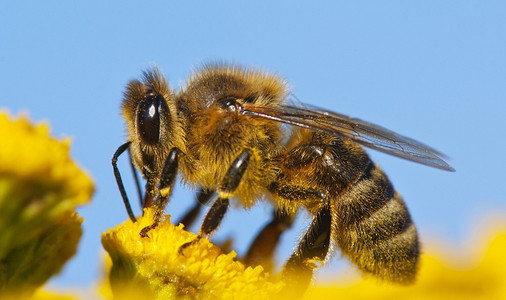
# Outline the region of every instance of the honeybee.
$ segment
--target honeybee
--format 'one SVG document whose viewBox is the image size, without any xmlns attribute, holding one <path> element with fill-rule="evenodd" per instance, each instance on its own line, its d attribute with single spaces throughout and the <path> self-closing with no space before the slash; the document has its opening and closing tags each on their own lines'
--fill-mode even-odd
<svg viewBox="0 0 506 300">
<path fill-rule="evenodd" d="M 299 209 L 305 209 L 314 217 L 310 226 L 282 271 L 284 277 L 295 279 L 297 290 L 303 290 L 310 282 L 316 262 L 325 260 L 334 245 L 362 271 L 390 281 L 408 283 L 415 279 L 419 254 L 419 243 L 416 229 L 404 202 L 381 169 L 372 162 L 361 145 L 442 170 L 455 171 L 443 159 L 441 153 L 421 143 L 373 124 L 319 108 L 288 101 L 290 93 L 285 81 L 275 75 L 234 65 L 210 64 L 198 68 L 188 80 L 185 87 L 176 92 L 169 85 L 160 71 L 155 68 L 145 71 L 141 80 L 129 81 L 122 104 L 122 112 L 126 122 L 128 134 L 127 142 L 119 147 L 113 157 L 113 166 L 119 188 L 131 219 L 135 220 L 115 162 L 126 149 L 130 152 L 132 161 L 147 181 L 143 206 L 155 208 L 155 223 L 139 232 L 144 236 L 157 225 L 162 217 L 177 175 L 181 173 L 182 183 L 201 187 L 200 202 L 212 202 L 200 228 L 198 237 L 208 237 L 217 229 L 233 198 L 245 208 L 252 207 L 258 201 L 267 200 L 276 208 L 272 221 L 261 230 L 244 259 L 247 264 L 254 265 L 268 261 L 281 233 L 291 225 L 294 216 Z M 180 247 L 180 252 L 191 246 L 191 242 Z"/>
</svg>

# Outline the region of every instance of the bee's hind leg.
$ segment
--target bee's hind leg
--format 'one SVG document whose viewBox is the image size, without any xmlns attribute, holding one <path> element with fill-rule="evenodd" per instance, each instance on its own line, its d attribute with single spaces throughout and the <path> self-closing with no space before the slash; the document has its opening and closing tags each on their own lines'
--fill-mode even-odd
<svg viewBox="0 0 506 300">
<path fill-rule="evenodd" d="M 216 200 L 204 218 L 197 238 L 189 242 L 182 245 L 179 249 L 179 253 L 182 254 L 184 250 L 205 236 L 210 236 L 217 228 L 221 222 L 229 206 L 229 196 L 233 195 L 234 192 L 238 186 L 247 168 L 249 160 L 252 154 L 250 149 L 244 149 L 238 157 L 234 161 L 227 171 L 221 183 L 220 188 L 216 193 L 210 193 L 206 195 L 207 199 L 206 202 L 210 202 L 210 199 L 217 196 Z"/>
<path fill-rule="evenodd" d="M 297 298 L 302 296 L 311 282 L 313 271 L 318 261 L 321 265 L 324 261 L 329 249 L 331 233 L 331 223 L 330 202 L 325 202 L 320 210 L 314 218 L 308 230 L 302 239 L 297 249 L 290 258 L 283 268 L 282 275 L 286 283 L 283 292 L 288 295 L 292 295 Z"/>
</svg>

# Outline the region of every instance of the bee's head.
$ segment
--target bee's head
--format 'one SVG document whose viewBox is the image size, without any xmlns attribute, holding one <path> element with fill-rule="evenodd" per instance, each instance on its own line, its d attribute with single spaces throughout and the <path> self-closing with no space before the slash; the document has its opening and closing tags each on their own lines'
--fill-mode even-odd
<svg viewBox="0 0 506 300">
<path fill-rule="evenodd" d="M 130 149 L 132 156 L 134 162 L 144 174 L 153 173 L 157 174 L 161 169 L 165 158 L 172 147 L 176 132 L 176 107 L 174 99 L 174 93 L 159 70 L 155 68 L 143 73 L 143 77 L 141 81 L 137 80 L 130 81 L 124 94 L 124 99 L 122 105 L 122 113 L 126 121 L 128 133 L 128 139 L 131 143 Z"/>
</svg>

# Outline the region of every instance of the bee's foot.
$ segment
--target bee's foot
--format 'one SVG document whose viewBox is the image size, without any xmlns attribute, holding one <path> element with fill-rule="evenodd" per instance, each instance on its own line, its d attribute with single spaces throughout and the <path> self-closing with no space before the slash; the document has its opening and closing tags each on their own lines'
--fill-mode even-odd
<svg viewBox="0 0 506 300">
<path fill-rule="evenodd" d="M 139 235 L 143 238 L 149 238 L 148 233 L 151 230 L 157 227 L 158 226 L 158 222 L 156 222 L 151 225 L 143 228 L 139 233 Z"/>
<path fill-rule="evenodd" d="M 184 255 L 184 250 L 194 244 L 198 242 L 202 237 L 200 235 L 195 238 L 195 239 L 180 246 L 178 250 L 178 254 L 180 255 Z"/>
</svg>

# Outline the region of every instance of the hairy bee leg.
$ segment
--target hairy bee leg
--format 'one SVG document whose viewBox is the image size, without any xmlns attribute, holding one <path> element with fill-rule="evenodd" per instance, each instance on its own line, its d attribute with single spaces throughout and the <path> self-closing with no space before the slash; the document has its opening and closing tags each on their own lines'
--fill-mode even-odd
<svg viewBox="0 0 506 300">
<path fill-rule="evenodd" d="M 197 200 L 193 207 L 189 210 L 186 213 L 179 221 L 174 224 L 183 224 L 185 228 L 187 228 L 193 224 L 196 218 L 200 212 L 202 208 L 203 205 L 208 203 L 211 198 L 215 193 L 215 191 L 211 191 L 202 189 L 200 189 L 197 195 Z"/>
<path fill-rule="evenodd" d="M 190 246 L 200 240 L 202 237 L 211 235 L 221 222 L 229 206 L 229 198 L 218 198 L 213 205 L 206 215 L 200 229 L 198 236 L 193 240 L 189 242 L 182 245 L 178 250 L 179 254 L 183 254 L 184 249 L 188 248 Z"/>
<path fill-rule="evenodd" d="M 282 233 L 289 228 L 290 228 L 294 220 L 295 215 L 281 210 L 275 210 L 273 216 L 273 220 L 263 228 L 253 241 L 244 259 L 244 263 L 247 265 L 252 266 L 262 265 L 266 270 L 271 271 L 272 267 L 271 261 L 273 253 Z M 326 201 L 326 195 L 319 190 L 304 188 L 296 186 L 289 186 L 281 185 L 275 181 L 268 186 L 269 191 L 275 195 L 284 199 L 294 201 L 304 199 L 317 199 L 317 201 Z"/>
<path fill-rule="evenodd" d="M 133 213 L 129 200 L 122 181 L 121 175 L 117 166 L 117 162 L 118 158 L 124 151 L 128 149 L 131 143 L 132 142 L 126 142 L 119 147 L 114 154 L 112 160 L 112 164 L 115 177 L 121 195 L 126 209 L 130 219 L 131 219 L 133 223 L 137 221 Z"/>
<path fill-rule="evenodd" d="M 272 272 L 272 257 L 275 249 L 283 232 L 292 226 L 294 219 L 294 215 L 281 210 L 273 210 L 273 218 L 259 233 L 255 238 L 248 250 L 248 251 L 243 260 L 246 265 L 254 267 L 261 264 L 267 272 Z"/>
<path fill-rule="evenodd" d="M 167 204 L 173 187 L 177 176 L 178 166 L 178 155 L 180 151 L 177 147 L 172 148 L 167 157 L 159 179 L 158 191 L 155 198 L 156 199 L 154 217 L 154 223 L 142 229 L 140 233 L 141 237 L 146 237 L 149 231 L 157 226 L 163 216 L 164 210 Z M 145 192 L 148 193 L 149 191 Z"/>
<path fill-rule="evenodd" d="M 134 164 L 132 157 L 130 148 L 128 148 L 129 159 L 132 173 L 134 178 L 135 183 L 139 201 L 140 202 L 140 206 L 143 207 L 144 205 L 144 200 L 142 194 L 139 177 L 138 178 L 137 170 Z"/>
<path fill-rule="evenodd" d="M 329 249 L 331 232 L 331 222 L 330 203 L 327 201 L 318 213 L 313 219 L 312 223 L 299 245 L 298 248 L 292 255 L 286 264 L 282 272 L 282 275 L 287 284 L 284 289 L 284 293 L 299 297 L 303 295 L 311 281 L 315 264 L 314 259 L 318 260 L 322 262 L 324 261 Z"/>
<path fill-rule="evenodd" d="M 157 193 L 157 186 L 156 188 L 157 179 L 156 174 L 149 171 L 145 168 L 143 172 L 144 176 L 147 178 L 147 182 L 145 186 L 145 192 L 143 200 L 143 214 L 145 208 L 150 208 L 154 206 L 154 199 Z"/>
<path fill-rule="evenodd" d="M 238 157 L 234 161 L 227 171 L 218 191 L 220 197 L 225 198 L 223 195 L 225 194 L 227 195 L 231 194 L 235 191 L 239 184 L 245 172 L 249 162 L 249 160 L 252 154 L 251 150 L 245 148 Z"/>
<path fill-rule="evenodd" d="M 229 206 L 229 198 L 218 198 L 213 205 L 206 215 L 199 231 L 199 236 L 208 236 L 214 232 L 221 222 Z"/>
<path fill-rule="evenodd" d="M 205 216 L 198 235 L 196 239 L 190 242 L 183 244 L 179 249 L 179 253 L 182 254 L 183 250 L 200 239 L 204 236 L 209 236 L 214 232 L 221 222 L 229 206 L 229 196 L 232 196 L 239 184 L 247 168 L 248 163 L 251 156 L 251 150 L 245 148 L 238 157 L 234 161 L 227 171 L 223 179 L 219 190 L 211 195 L 212 198 L 217 192 L 218 198 L 213 204 L 211 208 Z"/>
</svg>

